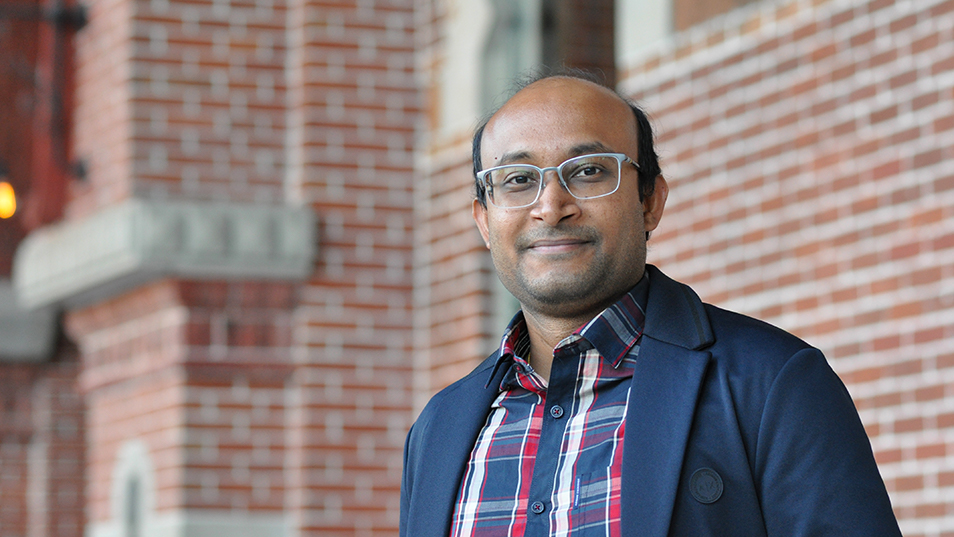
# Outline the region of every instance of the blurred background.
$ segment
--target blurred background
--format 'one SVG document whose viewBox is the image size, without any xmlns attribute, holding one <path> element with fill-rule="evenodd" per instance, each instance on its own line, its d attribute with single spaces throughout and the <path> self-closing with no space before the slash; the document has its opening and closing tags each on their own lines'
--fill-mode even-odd
<svg viewBox="0 0 954 537">
<path fill-rule="evenodd" d="M 514 77 L 529 70 L 565 66 L 591 69 L 646 107 L 656 125 L 663 170 L 673 188 L 665 216 L 650 245 L 649 261 L 697 290 L 704 300 L 776 323 L 822 349 L 846 383 L 861 413 L 905 536 L 954 535 L 954 72 L 954 0 L 2 0 L 0 8 L 0 531 L 2 537 L 297 536 L 397 536 L 403 436 L 428 396 L 468 371 L 493 348 L 516 305 L 499 285 L 471 217 L 470 136 L 479 119 L 504 99 Z"/>
</svg>

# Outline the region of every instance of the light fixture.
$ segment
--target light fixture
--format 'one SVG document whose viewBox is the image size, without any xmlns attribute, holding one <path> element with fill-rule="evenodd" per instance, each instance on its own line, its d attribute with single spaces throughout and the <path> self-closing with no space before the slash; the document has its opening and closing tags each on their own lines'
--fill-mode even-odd
<svg viewBox="0 0 954 537">
<path fill-rule="evenodd" d="M 5 181 L 0 181 L 0 219 L 7 219 L 11 217 L 15 214 L 17 206 L 15 192 L 11 184 Z"/>
</svg>

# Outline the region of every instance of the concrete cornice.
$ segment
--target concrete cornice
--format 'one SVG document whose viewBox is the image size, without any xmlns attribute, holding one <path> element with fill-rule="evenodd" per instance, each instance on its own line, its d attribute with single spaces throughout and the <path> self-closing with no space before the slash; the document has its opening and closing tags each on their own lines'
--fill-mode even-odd
<svg viewBox="0 0 954 537">
<path fill-rule="evenodd" d="M 20 304 L 30 309 L 54 304 L 70 308 L 95 303 L 158 278 L 171 277 L 198 279 L 283 280 L 305 280 L 312 272 L 316 249 L 315 218 L 310 208 L 241 203 L 131 199 L 81 220 L 61 223 L 34 231 L 21 244 L 14 259 L 13 282 Z"/>
</svg>

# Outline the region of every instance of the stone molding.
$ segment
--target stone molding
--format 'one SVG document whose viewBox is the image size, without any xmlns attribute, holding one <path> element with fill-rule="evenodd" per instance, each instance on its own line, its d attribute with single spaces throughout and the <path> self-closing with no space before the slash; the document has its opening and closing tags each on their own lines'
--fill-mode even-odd
<svg viewBox="0 0 954 537">
<path fill-rule="evenodd" d="M 310 208 L 241 203 L 130 199 L 84 219 L 56 224 L 33 232 L 21 244 L 14 259 L 13 284 L 21 305 L 31 309 L 52 305 L 78 307 L 104 300 L 152 280 L 165 277 L 201 279 L 270 280 L 304 280 L 312 273 L 316 250 L 316 220 Z"/>
</svg>

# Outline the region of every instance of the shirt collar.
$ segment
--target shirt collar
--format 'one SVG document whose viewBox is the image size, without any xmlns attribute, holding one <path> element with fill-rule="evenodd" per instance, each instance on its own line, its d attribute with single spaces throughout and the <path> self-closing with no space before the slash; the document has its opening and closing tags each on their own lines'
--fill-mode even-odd
<svg viewBox="0 0 954 537">
<path fill-rule="evenodd" d="M 564 341 L 571 344 L 580 338 L 587 340 L 615 369 L 636 343 L 641 335 L 645 324 L 645 312 L 649 283 L 648 271 L 643 276 L 636 286 L 600 314 L 574 332 L 577 337 L 569 337 Z M 529 351 L 530 343 L 525 319 L 522 311 L 518 311 L 509 324 L 501 341 L 499 356 L 487 382 L 488 387 L 498 369 L 505 364 L 512 364 L 515 356 L 525 359 Z"/>
</svg>

